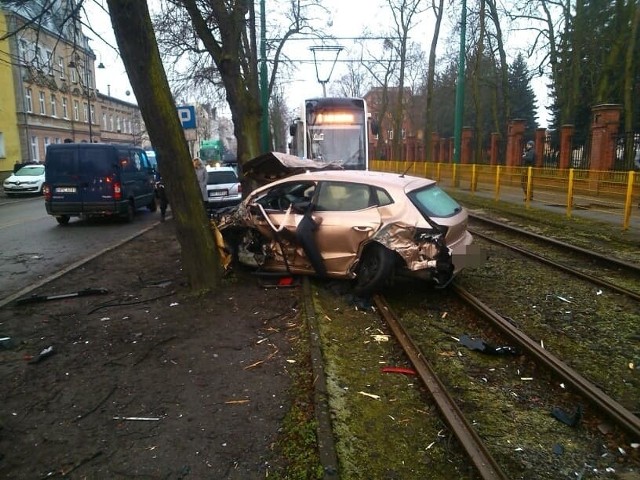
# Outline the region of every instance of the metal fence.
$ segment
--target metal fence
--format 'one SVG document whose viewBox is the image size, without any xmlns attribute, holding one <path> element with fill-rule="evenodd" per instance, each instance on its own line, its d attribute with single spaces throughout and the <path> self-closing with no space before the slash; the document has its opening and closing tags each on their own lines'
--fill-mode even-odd
<svg viewBox="0 0 640 480">
<path fill-rule="evenodd" d="M 509 167 L 501 165 L 469 164 L 448 164 L 428 162 L 409 162 L 375 160 L 369 163 L 372 170 L 412 174 L 433 179 L 446 188 L 458 189 L 473 193 L 482 193 L 496 200 L 505 200 L 521 199 L 529 209 L 532 196 L 536 201 L 564 208 L 567 216 L 571 217 L 576 209 L 586 210 L 608 218 L 616 216 L 624 231 L 628 229 L 632 220 L 640 226 L 640 175 L 633 171 L 597 171 L 586 169 L 561 169 L 550 167 Z"/>
</svg>

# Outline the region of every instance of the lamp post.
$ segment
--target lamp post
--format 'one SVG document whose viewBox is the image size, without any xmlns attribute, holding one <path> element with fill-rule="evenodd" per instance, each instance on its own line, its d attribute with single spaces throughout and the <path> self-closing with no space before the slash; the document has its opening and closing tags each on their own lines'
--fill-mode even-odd
<svg viewBox="0 0 640 480">
<path fill-rule="evenodd" d="M 69 68 L 75 69 L 76 73 L 78 76 L 78 80 L 84 94 L 86 92 L 87 101 L 89 130 L 89 143 L 93 143 L 92 129 L 93 117 L 92 113 L 91 96 L 91 87 L 88 76 L 83 79 L 83 76 L 79 70 L 76 62 L 72 60 L 68 65 Z M 86 76 L 86 71 L 89 66 L 89 62 L 85 60 L 85 68 L 83 72 Z M 105 68 L 104 64 L 100 62 L 97 68 L 103 69 Z"/>
</svg>

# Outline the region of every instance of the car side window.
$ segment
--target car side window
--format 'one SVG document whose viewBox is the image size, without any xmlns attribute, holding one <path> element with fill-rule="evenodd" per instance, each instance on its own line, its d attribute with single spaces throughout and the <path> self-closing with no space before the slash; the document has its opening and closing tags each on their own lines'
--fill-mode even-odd
<svg viewBox="0 0 640 480">
<path fill-rule="evenodd" d="M 141 156 L 139 153 L 134 151 L 131 156 L 132 157 L 134 169 L 139 172 L 140 171 L 141 171 L 143 166 Z"/>
<path fill-rule="evenodd" d="M 384 190 L 380 188 L 374 188 L 374 197 L 377 199 L 372 202 L 373 205 L 384 206 L 392 204 L 393 200 L 388 193 Z"/>
<path fill-rule="evenodd" d="M 260 198 L 255 201 L 268 210 L 275 210 L 284 211 L 288 209 L 290 205 L 298 205 L 311 201 L 316 187 L 314 182 L 294 182 L 277 185 Z"/>
<path fill-rule="evenodd" d="M 367 185 L 363 184 L 340 182 L 324 182 L 321 186 L 316 206 L 316 211 L 355 211 L 365 209 L 376 204 L 372 201 L 371 188 Z"/>
</svg>

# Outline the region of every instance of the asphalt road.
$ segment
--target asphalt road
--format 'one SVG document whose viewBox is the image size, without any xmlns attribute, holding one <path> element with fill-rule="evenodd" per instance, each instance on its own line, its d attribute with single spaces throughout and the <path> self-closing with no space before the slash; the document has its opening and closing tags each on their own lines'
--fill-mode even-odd
<svg viewBox="0 0 640 480">
<path fill-rule="evenodd" d="M 103 219 L 83 220 L 73 217 L 67 226 L 59 226 L 55 219 L 46 213 L 43 198 L 40 196 L 16 199 L 0 197 L 0 305 L 32 285 L 40 283 L 75 264 L 100 253 L 105 249 L 136 235 L 158 222 L 160 217 L 158 212 L 152 213 L 145 208 L 138 210 L 134 221 L 130 223 L 114 219 Z M 78 286 L 79 289 L 91 286 Z"/>
</svg>

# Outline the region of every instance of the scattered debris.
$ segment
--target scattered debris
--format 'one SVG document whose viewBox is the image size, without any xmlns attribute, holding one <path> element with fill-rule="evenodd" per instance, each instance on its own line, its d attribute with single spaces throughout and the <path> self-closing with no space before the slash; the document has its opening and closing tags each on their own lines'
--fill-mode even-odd
<svg viewBox="0 0 640 480">
<path fill-rule="evenodd" d="M 53 295 L 40 295 L 34 294 L 28 297 L 24 297 L 16 300 L 17 305 L 42 302 L 46 301 L 85 296 L 105 294 L 109 293 L 108 289 L 102 288 L 88 288 L 72 293 Z"/>
<path fill-rule="evenodd" d="M 388 342 L 390 338 L 390 336 L 389 335 L 381 334 L 375 334 L 370 336 L 375 340 L 373 341 L 379 342 L 377 343 Z"/>
<path fill-rule="evenodd" d="M 280 277 L 268 278 L 261 278 L 259 281 L 259 285 L 263 288 L 291 288 L 299 286 L 300 283 L 298 279 L 291 276 L 278 276 Z"/>
<path fill-rule="evenodd" d="M 137 421 L 158 421 L 162 419 L 158 417 L 130 417 L 114 416 L 113 419 L 116 420 Z"/>
<path fill-rule="evenodd" d="M 564 410 L 558 407 L 554 407 L 551 414 L 553 417 L 569 426 L 574 427 L 578 425 L 581 420 L 583 411 L 583 407 L 579 404 L 578 406 L 573 414 L 570 414 Z"/>
<path fill-rule="evenodd" d="M 33 364 L 38 363 L 43 360 L 51 356 L 56 353 L 53 347 L 54 346 L 50 346 L 45 348 L 36 356 L 31 358 L 28 363 Z"/>
<path fill-rule="evenodd" d="M 462 335 L 460 338 L 460 343 L 471 350 L 475 350 L 484 353 L 495 355 L 519 355 L 520 353 L 517 348 L 510 346 L 504 346 L 496 347 L 487 343 L 483 340 L 470 337 L 467 335 Z"/>
<path fill-rule="evenodd" d="M 384 373 L 397 373 L 409 375 L 417 375 L 417 373 L 414 369 L 410 368 L 402 367 L 384 367 L 380 370 Z"/>
<path fill-rule="evenodd" d="M 565 449 L 564 449 L 563 445 L 559 444 L 555 444 L 553 447 L 553 453 L 559 456 L 560 455 L 564 454 Z"/>
<path fill-rule="evenodd" d="M 358 393 L 364 396 L 366 396 L 373 399 L 380 400 L 381 397 L 378 395 L 367 393 L 368 392 L 359 391 Z"/>
<path fill-rule="evenodd" d="M 14 344 L 13 340 L 9 337 L 0 337 L 0 348 L 9 349 L 13 348 Z"/>
<path fill-rule="evenodd" d="M 223 402 L 226 404 L 245 404 L 250 402 L 250 400 L 249 399 L 245 399 L 243 400 L 231 400 Z"/>
</svg>

